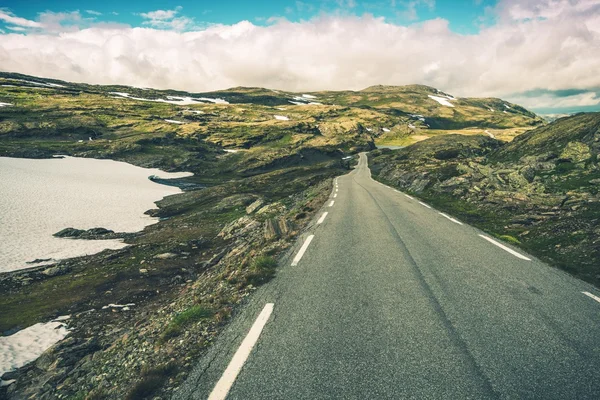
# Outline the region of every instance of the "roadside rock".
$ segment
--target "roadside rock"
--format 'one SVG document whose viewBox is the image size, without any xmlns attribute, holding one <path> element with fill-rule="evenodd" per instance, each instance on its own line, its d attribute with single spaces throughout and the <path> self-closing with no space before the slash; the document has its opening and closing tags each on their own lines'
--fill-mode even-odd
<svg viewBox="0 0 600 400">
<path fill-rule="evenodd" d="M 258 209 L 264 204 L 264 201 L 262 199 L 258 199 L 255 201 L 247 207 L 246 208 L 246 212 L 247 214 L 251 214 Z"/>
</svg>

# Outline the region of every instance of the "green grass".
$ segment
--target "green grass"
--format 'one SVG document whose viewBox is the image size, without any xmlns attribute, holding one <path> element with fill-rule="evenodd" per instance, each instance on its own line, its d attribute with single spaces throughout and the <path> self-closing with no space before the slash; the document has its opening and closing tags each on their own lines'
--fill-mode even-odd
<svg viewBox="0 0 600 400">
<path fill-rule="evenodd" d="M 254 260 L 250 267 L 250 273 L 248 274 L 247 281 L 250 284 L 257 286 L 265 283 L 272 279 L 275 275 L 275 271 L 277 267 L 277 261 L 273 257 L 269 256 L 260 256 Z"/>
<path fill-rule="evenodd" d="M 215 314 L 213 310 L 204 307 L 200 305 L 196 305 L 176 315 L 165 329 L 161 336 L 161 340 L 165 341 L 176 336 L 180 335 L 185 327 L 194 323 L 201 321 L 201 320 L 210 318 Z"/>
</svg>

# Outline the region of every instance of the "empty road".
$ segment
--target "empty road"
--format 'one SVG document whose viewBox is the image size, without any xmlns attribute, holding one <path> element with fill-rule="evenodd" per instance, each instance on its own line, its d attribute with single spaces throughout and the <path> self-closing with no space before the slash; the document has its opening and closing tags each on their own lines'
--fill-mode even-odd
<svg viewBox="0 0 600 400">
<path fill-rule="evenodd" d="M 493 239 L 474 228 L 419 201 L 371 179 L 366 156 L 362 153 L 356 170 L 337 179 L 330 198 L 284 261 L 275 280 L 259 289 L 193 371 L 184 385 L 176 392 L 175 399 L 579 399 L 600 399 L 600 291 L 551 267 L 517 249 Z"/>
</svg>

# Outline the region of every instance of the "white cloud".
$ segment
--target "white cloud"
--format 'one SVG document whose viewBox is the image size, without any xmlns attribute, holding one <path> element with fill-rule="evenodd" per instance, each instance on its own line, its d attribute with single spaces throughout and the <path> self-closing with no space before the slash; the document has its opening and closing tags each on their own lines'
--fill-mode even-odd
<svg viewBox="0 0 600 400">
<path fill-rule="evenodd" d="M 93 10 L 85 10 L 85 12 L 91 15 L 97 16 L 101 16 L 102 14 L 103 13 Z"/>
<path fill-rule="evenodd" d="M 151 27 L 159 29 L 166 29 L 178 31 L 188 30 L 193 28 L 195 24 L 193 18 L 182 16 L 177 16 L 183 7 L 179 6 L 172 10 L 157 10 L 139 14 L 144 20 L 143 25 L 151 26 Z"/>
<path fill-rule="evenodd" d="M 600 88 L 600 68 L 600 11 L 592 5 L 572 1 L 573 8 L 556 14 L 552 5 L 526 8 L 547 18 L 500 18 L 498 23 L 473 35 L 460 35 L 450 31 L 447 20 L 437 19 L 408 26 L 395 25 L 368 15 L 357 17 L 345 15 L 321 16 L 312 20 L 295 23 L 279 18 L 267 26 L 257 26 L 247 21 L 231 25 L 215 25 L 202 30 L 186 31 L 189 22 L 175 23 L 179 10 L 163 10 L 145 13 L 148 26 L 155 28 L 175 27 L 176 30 L 99 26 L 57 34 L 3 35 L 0 44 L 0 69 L 67 80 L 106 84 L 115 83 L 146 87 L 169 88 L 197 91 L 213 90 L 242 85 L 301 91 L 332 89 L 359 89 L 376 84 L 399 85 L 417 83 L 427 84 L 458 96 L 501 96 L 542 88 L 550 90 Z M 519 1 L 503 0 L 500 5 L 504 11 Z M 594 98 L 586 97 L 582 102 L 592 102 Z"/>
<path fill-rule="evenodd" d="M 600 105 L 600 98 L 596 92 L 586 92 L 584 93 L 562 97 L 558 97 L 551 94 L 544 94 L 534 97 L 521 96 L 511 97 L 511 102 L 519 104 L 525 107 L 536 108 L 571 108 L 593 106 Z"/>
<path fill-rule="evenodd" d="M 10 12 L 4 9 L 0 9 L 0 20 L 6 23 L 24 27 L 35 28 L 41 27 L 40 23 L 16 16 Z"/>
</svg>

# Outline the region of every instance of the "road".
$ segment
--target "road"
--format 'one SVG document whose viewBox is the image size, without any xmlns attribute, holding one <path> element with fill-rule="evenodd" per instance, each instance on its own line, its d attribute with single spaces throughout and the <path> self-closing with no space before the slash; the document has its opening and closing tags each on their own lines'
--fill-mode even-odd
<svg viewBox="0 0 600 400">
<path fill-rule="evenodd" d="M 179 399 L 283 399 L 600 399 L 600 292 L 589 285 L 547 265 L 520 250 L 493 241 L 489 236 L 404 194 L 372 180 L 365 155 L 361 153 L 359 165 L 350 174 L 339 177 L 331 197 L 286 259 L 275 280 L 259 289 L 196 367 L 174 398 Z"/>
</svg>

